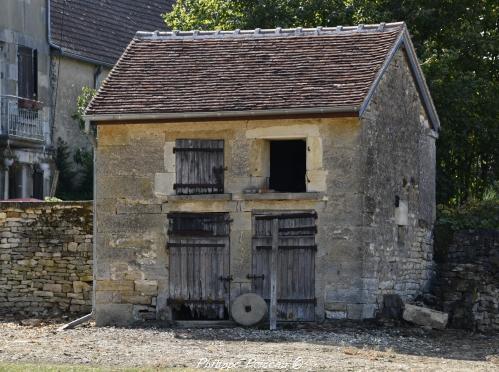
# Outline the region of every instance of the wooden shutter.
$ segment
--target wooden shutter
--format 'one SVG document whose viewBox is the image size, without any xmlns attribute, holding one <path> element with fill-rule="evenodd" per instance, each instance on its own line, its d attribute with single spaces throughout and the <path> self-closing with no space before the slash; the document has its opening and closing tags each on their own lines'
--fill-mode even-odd
<svg viewBox="0 0 499 372">
<path fill-rule="evenodd" d="M 270 289 L 272 241 L 272 223 L 274 218 L 278 218 L 279 232 L 278 238 L 277 277 L 277 319 L 281 321 L 313 321 L 315 317 L 315 256 L 317 248 L 315 243 L 316 227 L 316 213 L 312 211 L 295 211 L 297 212 L 270 213 L 254 214 L 253 219 L 253 230 L 252 271 L 251 277 L 253 291 L 263 297 L 266 301 L 270 303 Z"/>
<path fill-rule="evenodd" d="M 224 189 L 224 140 L 206 140 L 178 139 L 174 150 L 176 157 L 176 181 L 174 188 L 177 194 L 198 194 L 223 193 Z"/>
<path fill-rule="evenodd" d="M 34 49 L 33 52 L 32 56 L 33 66 L 32 65 L 33 73 L 33 86 L 32 95 L 33 99 L 38 100 L 38 53 L 36 49 Z"/>
<path fill-rule="evenodd" d="M 36 99 L 37 84 L 36 80 L 37 74 L 37 67 L 35 63 L 37 59 L 36 51 L 30 48 L 22 46 L 18 46 L 18 96 L 23 98 L 32 99 Z"/>
<path fill-rule="evenodd" d="M 215 320 L 228 319 L 230 286 L 229 267 L 229 215 L 225 213 L 171 213 L 167 216 L 169 220 L 168 241 L 170 274 L 169 279 L 169 298 L 168 303 L 172 310 L 174 320 Z"/>
</svg>

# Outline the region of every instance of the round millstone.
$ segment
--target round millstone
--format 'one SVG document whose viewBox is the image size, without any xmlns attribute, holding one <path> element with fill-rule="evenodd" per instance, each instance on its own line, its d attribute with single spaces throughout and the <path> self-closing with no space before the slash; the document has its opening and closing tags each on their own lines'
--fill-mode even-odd
<svg viewBox="0 0 499 372">
<path fill-rule="evenodd" d="M 267 312 L 267 305 L 263 298 L 256 294 L 252 293 L 248 293 L 242 295 L 235 299 L 231 307 L 231 311 L 232 317 L 237 324 L 244 326 L 252 326 L 257 324 L 261 322 L 264 318 Z"/>
</svg>

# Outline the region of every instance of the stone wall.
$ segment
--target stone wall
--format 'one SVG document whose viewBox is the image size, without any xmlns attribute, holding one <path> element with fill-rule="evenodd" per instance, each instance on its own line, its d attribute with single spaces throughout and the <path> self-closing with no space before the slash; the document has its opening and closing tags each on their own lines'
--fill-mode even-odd
<svg viewBox="0 0 499 372">
<path fill-rule="evenodd" d="M 96 266 L 96 324 L 128 323 L 150 319 L 170 321 L 173 316 L 166 300 L 170 297 L 169 278 L 171 273 L 167 243 L 168 212 L 225 212 L 230 214 L 230 273 L 233 277 L 230 287 L 230 298 L 234 300 L 242 291 L 251 289 L 251 280 L 246 277 L 252 271 L 252 211 L 315 210 L 318 215 L 317 248 L 315 273 L 316 320 L 323 320 L 327 314 L 338 317 L 357 319 L 362 318 L 361 289 L 362 258 L 358 249 L 360 245 L 359 142 L 360 127 L 358 118 L 337 117 L 331 118 L 269 119 L 122 124 L 98 125 L 98 143 L 96 155 L 96 201 L 97 205 Z M 175 194 L 173 187 L 175 180 L 175 156 L 173 148 L 177 138 L 225 139 L 225 194 L 215 195 L 181 196 Z M 307 174 L 311 174 L 306 190 L 315 191 L 284 197 L 278 194 L 245 194 L 244 189 L 254 185 L 264 173 L 262 142 L 270 138 L 304 138 L 310 146 L 307 152 Z"/>
<path fill-rule="evenodd" d="M 439 233 L 435 250 L 435 258 L 437 263 L 438 273 L 434 291 L 440 301 L 441 309 L 449 314 L 449 326 L 453 327 L 484 331 L 499 331 L 499 230 L 468 230 L 455 233 L 452 239 L 447 236 Z"/>
<path fill-rule="evenodd" d="M 85 314 L 91 311 L 92 301 L 92 202 L 33 203 L 23 203 L 5 202 L 0 204 L 0 316 L 51 316 L 65 314 Z"/>
<path fill-rule="evenodd" d="M 382 78 L 362 118 L 362 157 L 363 171 L 362 190 L 363 204 L 362 208 L 363 240 L 363 300 L 366 315 L 371 315 L 379 309 L 385 295 L 399 295 L 403 301 L 410 301 L 428 290 L 433 274 L 433 227 L 435 216 L 435 145 L 436 133 L 430 126 L 404 51 L 400 49 L 397 53 Z"/>
</svg>

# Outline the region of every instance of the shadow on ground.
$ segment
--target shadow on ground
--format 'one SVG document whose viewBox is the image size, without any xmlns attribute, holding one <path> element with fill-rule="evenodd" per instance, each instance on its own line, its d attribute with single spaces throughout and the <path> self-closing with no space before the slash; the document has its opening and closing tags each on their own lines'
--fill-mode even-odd
<svg viewBox="0 0 499 372">
<path fill-rule="evenodd" d="M 156 330 L 174 332 L 176 338 L 181 339 L 216 341 L 235 341 L 281 343 L 310 343 L 318 345 L 338 347 L 349 347 L 359 349 L 365 349 L 411 355 L 449 359 L 476 361 L 485 361 L 496 358 L 499 365 L 499 334 L 486 334 L 454 329 L 440 330 L 427 329 L 401 322 L 388 324 L 381 324 L 377 322 L 337 322 L 320 324 L 281 324 L 277 331 L 271 331 L 263 327 L 259 329 L 251 328 L 175 328 L 154 327 Z"/>
</svg>

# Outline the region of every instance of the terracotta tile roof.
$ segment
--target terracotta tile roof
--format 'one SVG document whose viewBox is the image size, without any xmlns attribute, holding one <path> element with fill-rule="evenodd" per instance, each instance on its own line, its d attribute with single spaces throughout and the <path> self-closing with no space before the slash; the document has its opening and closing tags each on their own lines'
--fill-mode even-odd
<svg viewBox="0 0 499 372">
<path fill-rule="evenodd" d="M 50 0 L 50 31 L 51 41 L 68 53 L 80 58 L 94 60 L 103 64 L 112 65 L 116 62 L 136 32 L 143 29 L 156 30 L 166 30 L 161 14 L 167 11 L 174 0 Z"/>
<path fill-rule="evenodd" d="M 360 107 L 383 64 L 405 27 L 402 23 L 353 27 L 308 29 L 236 31 L 230 32 L 184 32 L 152 33 L 138 32 L 88 108 L 86 115 L 107 114 L 205 113 L 235 111 L 274 110 L 286 110 L 327 107 L 347 110 Z"/>
</svg>

